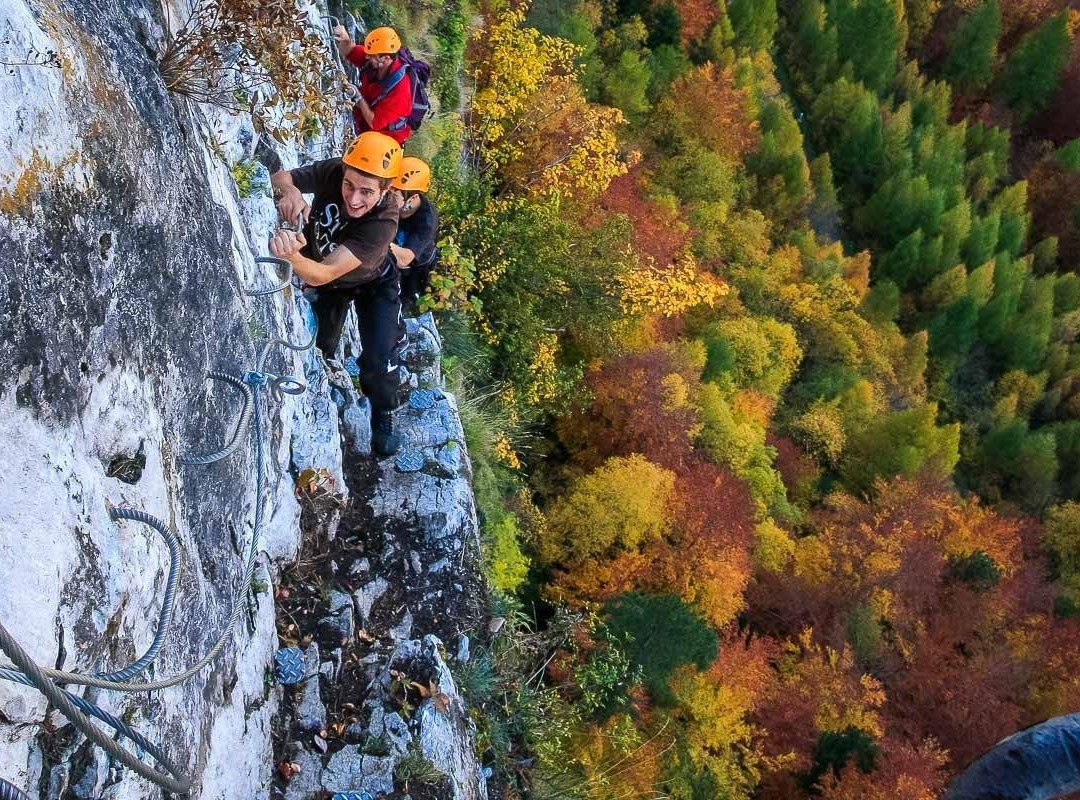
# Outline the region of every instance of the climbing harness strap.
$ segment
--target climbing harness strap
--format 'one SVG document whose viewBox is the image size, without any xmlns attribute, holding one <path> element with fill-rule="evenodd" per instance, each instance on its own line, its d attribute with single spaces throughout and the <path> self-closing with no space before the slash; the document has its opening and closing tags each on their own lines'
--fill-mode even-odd
<svg viewBox="0 0 1080 800">
<path fill-rule="evenodd" d="M 377 97 L 369 103 L 369 107 L 373 108 L 388 96 L 406 76 L 409 68 L 407 64 L 402 66 L 389 75 L 383 89 Z M 402 116 L 387 126 L 388 131 L 394 132 L 404 129 L 408 123 L 408 116 Z"/>
<path fill-rule="evenodd" d="M 401 67 L 390 74 L 387 78 L 383 89 L 377 97 L 368 104 L 373 108 L 390 94 L 405 77 L 408 69 L 407 65 L 402 65 Z"/>
</svg>

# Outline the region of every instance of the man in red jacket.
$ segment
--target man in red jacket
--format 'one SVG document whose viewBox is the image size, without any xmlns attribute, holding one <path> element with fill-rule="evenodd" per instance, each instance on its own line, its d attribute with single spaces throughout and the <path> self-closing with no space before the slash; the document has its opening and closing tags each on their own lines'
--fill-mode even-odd
<svg viewBox="0 0 1080 800">
<path fill-rule="evenodd" d="M 367 35 L 363 45 L 354 44 L 345 28 L 339 25 L 334 30 L 335 41 L 343 57 L 360 68 L 360 98 L 352 110 L 357 133 L 371 130 L 387 134 L 402 145 L 413 131 L 408 123 L 413 104 L 411 81 L 398 54 L 401 47 L 400 36 L 390 27 L 381 27 L 373 30 Z"/>
</svg>

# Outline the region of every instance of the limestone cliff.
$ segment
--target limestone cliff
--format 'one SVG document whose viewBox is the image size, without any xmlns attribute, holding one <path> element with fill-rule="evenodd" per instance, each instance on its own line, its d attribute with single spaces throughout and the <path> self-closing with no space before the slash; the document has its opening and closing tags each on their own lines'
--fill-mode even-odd
<svg viewBox="0 0 1080 800">
<path fill-rule="evenodd" d="M 143 524 L 111 521 L 108 505 L 146 510 L 176 530 L 182 555 L 175 619 L 149 677 L 168 677 L 195 662 L 219 636 L 238 586 L 253 528 L 255 473 L 252 436 L 262 435 L 268 447 L 264 548 L 241 621 L 214 664 L 176 688 L 130 694 L 96 690 L 82 693 L 159 745 L 193 777 L 192 798 L 271 797 L 274 765 L 271 730 L 284 690 L 272 681 L 277 636 L 273 588 L 294 565 L 303 541 L 296 479 L 308 469 L 325 476 L 340 505 L 364 506 L 368 533 L 384 528 L 383 549 L 369 556 L 363 587 L 386 586 L 366 611 L 384 604 L 387 630 L 368 630 L 372 674 L 389 668 L 389 660 L 438 650 L 426 633 L 457 634 L 479 621 L 478 551 L 467 454 L 449 395 L 430 410 L 401 412 L 424 470 L 405 475 L 387 461 L 368 471 L 349 501 L 344 466 L 373 463 L 366 451 L 367 404 L 314 353 L 268 348 L 267 371 L 304 377 L 309 389 L 300 395 L 265 400 L 266 419 L 229 458 L 209 466 L 182 466 L 180 455 L 217 449 L 232 434 L 240 404 L 237 392 L 204 378 L 211 369 L 238 375 L 255 367 L 257 347 L 273 337 L 300 343 L 309 337 L 307 304 L 295 289 L 253 298 L 245 291 L 274 285 L 273 268 L 255 263 L 275 222 L 272 200 L 263 192 L 242 200 L 234 188 L 229 163 L 253 155 L 258 140 L 245 118 L 216 115 L 167 94 L 153 60 L 169 20 L 155 0 L 0 0 L 1 61 L 24 53 L 59 53 L 51 63 L 11 66 L 0 81 L 0 436 L 6 458 L 0 490 L 0 620 L 41 665 L 77 671 L 106 671 L 131 662 L 153 639 L 169 559 L 162 538 Z M 29 687 L 0 680 L 0 775 L 35 797 L 151 798 L 162 793 L 90 746 Z M 431 709 L 403 723 L 451 778 L 455 797 L 485 796 L 459 698 L 453 714 Z M 431 323 L 413 325 L 414 347 L 438 342 Z M 317 142 L 312 152 L 277 151 L 286 167 L 320 154 Z M 357 708 L 379 696 L 374 685 L 353 701 Z M 216 155 L 206 143 L 210 128 L 225 147 Z M 441 726 L 448 737 L 435 741 L 426 732 Z"/>
</svg>

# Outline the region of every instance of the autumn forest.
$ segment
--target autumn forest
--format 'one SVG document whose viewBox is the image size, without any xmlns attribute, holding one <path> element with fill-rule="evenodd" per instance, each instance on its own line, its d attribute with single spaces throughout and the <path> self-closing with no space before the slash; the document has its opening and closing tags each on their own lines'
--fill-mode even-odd
<svg viewBox="0 0 1080 800">
<path fill-rule="evenodd" d="M 507 798 L 931 800 L 972 760 L 1016 729 L 1080 708 L 1080 13 L 1061 0 L 488 0 L 470 37 L 451 13 L 438 35 L 463 47 L 469 104 L 435 161 L 438 204 L 444 217 L 443 266 L 424 302 L 445 316 L 451 374 L 460 384 L 488 556 L 492 612 L 505 627 L 461 680 L 473 701 L 495 795 Z"/>
</svg>

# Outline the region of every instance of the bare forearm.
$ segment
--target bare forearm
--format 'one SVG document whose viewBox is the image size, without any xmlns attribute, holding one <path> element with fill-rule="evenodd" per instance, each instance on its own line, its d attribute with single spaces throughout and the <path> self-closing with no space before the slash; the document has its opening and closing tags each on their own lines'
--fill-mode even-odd
<svg viewBox="0 0 1080 800">
<path fill-rule="evenodd" d="M 317 262 L 300 254 L 296 253 L 288 257 L 293 269 L 294 274 L 301 278 L 307 285 L 318 286 L 325 285 L 340 276 L 336 270 L 328 265 Z"/>
<path fill-rule="evenodd" d="M 282 195 L 291 190 L 295 190 L 296 188 L 289 170 L 280 170 L 271 176 L 271 183 L 273 188 Z"/>
<path fill-rule="evenodd" d="M 378 278 L 379 270 L 366 267 L 354 258 L 337 264 L 332 261 L 322 262 L 317 262 L 297 253 L 287 258 L 293 266 L 293 272 L 306 283 L 313 286 L 321 286 L 336 280 L 346 274 L 353 273 L 356 283 L 363 283 Z"/>
</svg>

